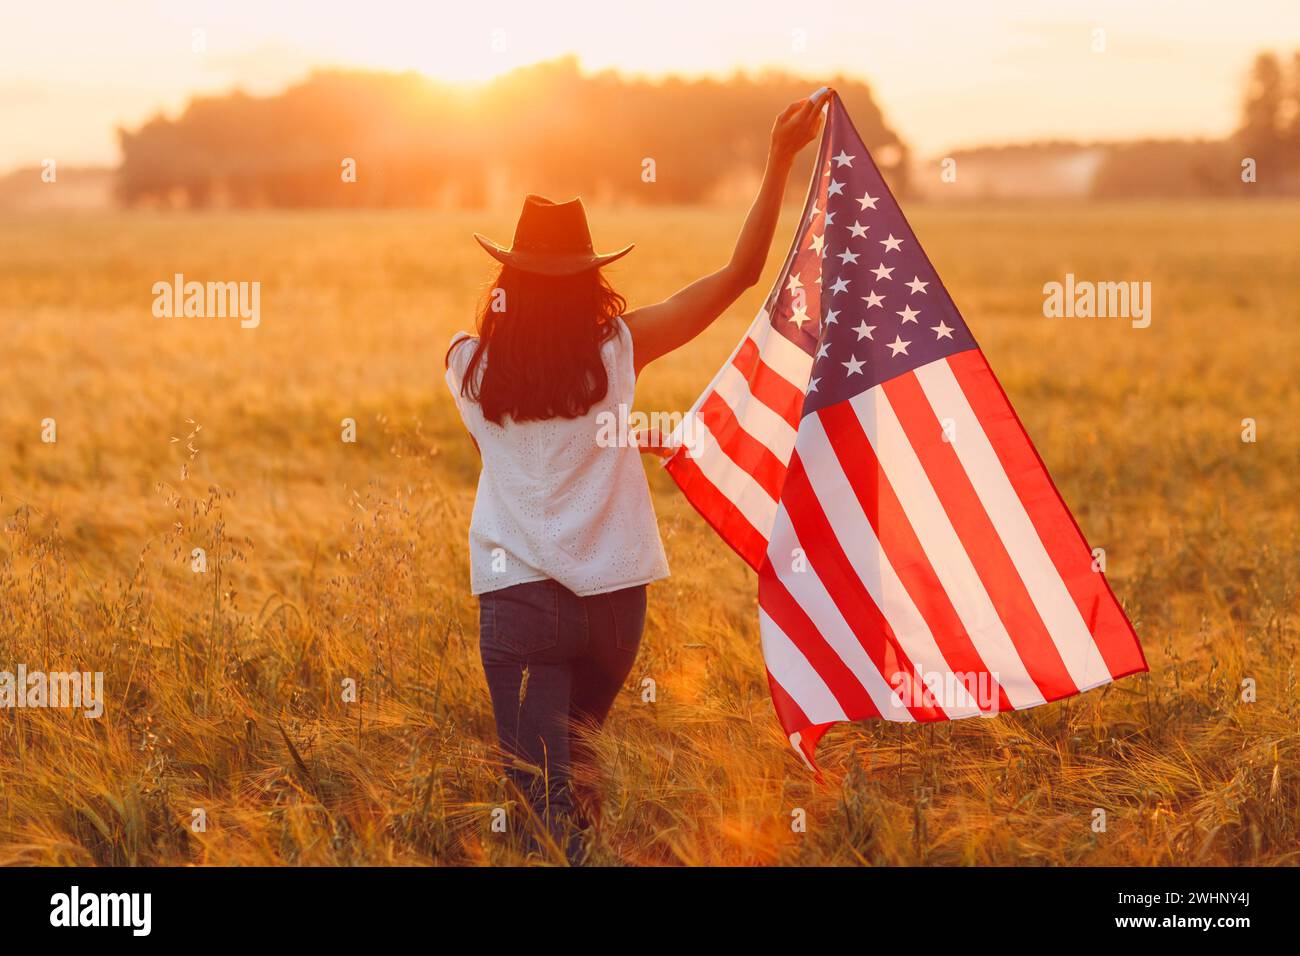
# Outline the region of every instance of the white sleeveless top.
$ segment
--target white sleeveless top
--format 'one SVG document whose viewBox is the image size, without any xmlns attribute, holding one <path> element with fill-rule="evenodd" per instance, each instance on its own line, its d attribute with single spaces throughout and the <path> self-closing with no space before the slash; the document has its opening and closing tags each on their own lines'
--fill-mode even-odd
<svg viewBox="0 0 1300 956">
<path fill-rule="evenodd" d="M 537 580 L 553 579 L 580 596 L 592 595 L 659 580 L 669 573 L 638 448 L 607 440 L 627 433 L 616 424 L 631 411 L 635 382 L 632 336 L 621 318 L 615 320 L 618 333 L 603 344 L 601 354 L 608 379 L 607 395 L 580 418 L 517 422 L 508 418 L 499 426 L 485 419 L 477 402 L 461 395 L 462 380 L 478 340 L 463 332 L 452 338 L 446 380 L 466 427 L 477 443 L 483 461 L 470 528 L 471 588 L 475 595 Z"/>
</svg>

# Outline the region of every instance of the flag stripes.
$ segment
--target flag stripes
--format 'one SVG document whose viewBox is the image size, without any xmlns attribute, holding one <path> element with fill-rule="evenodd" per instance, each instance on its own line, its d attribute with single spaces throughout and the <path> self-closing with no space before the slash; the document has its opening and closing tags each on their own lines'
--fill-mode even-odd
<svg viewBox="0 0 1300 956">
<path fill-rule="evenodd" d="M 830 724 L 845 720 L 935 721 L 1033 707 L 1147 668 L 1135 634 L 1009 402 L 837 99 L 832 97 L 831 116 L 796 238 L 777 284 L 739 345 L 695 405 L 666 468 L 695 507 L 758 574 L 760 632 L 774 708 L 792 744 L 811 765 L 815 745 Z"/>
<path fill-rule="evenodd" d="M 1065 685 L 1065 694 L 1090 687 L 1099 676 L 1111 679 L 1106 666 L 1060 575 L 1056 571 L 1037 530 L 1012 487 L 1004 469 L 954 377 L 946 359 L 917 369 L 912 375 L 937 416 L 950 419 L 954 424 L 952 441 L 947 444 L 969 478 L 975 495 L 983 502 L 996 538 L 1003 543 L 1020 581 L 1068 673 L 1072 686 Z"/>
<path fill-rule="evenodd" d="M 773 572 L 770 565 L 765 565 L 759 576 L 767 583 L 760 604 L 760 629 L 768 671 L 778 683 L 791 688 L 801 709 L 816 723 L 848 719 L 845 714 L 860 713 L 878 716 L 879 712 L 875 699 L 887 699 L 882 689 L 877 686 L 874 700 L 868 687 L 877 681 L 871 665 L 854 645 L 846 627 L 839 623 L 824 632 L 808 616 L 797 598 Z"/>
<path fill-rule="evenodd" d="M 796 441 L 803 390 L 811 368 L 812 357 L 773 329 L 766 310 L 761 311 L 733 354 L 692 409 L 684 424 L 670 440 L 683 448 L 665 464 L 668 471 L 696 507 L 728 544 L 756 571 L 761 566 L 768 543 L 768 532 L 774 520 L 789 458 Z"/>
<path fill-rule="evenodd" d="M 999 536 L 985 504 L 949 443 L 943 441 L 940 424 L 911 372 L 881 386 L 944 511 L 946 517 L 969 557 L 992 605 L 1004 623 L 1009 619 L 1017 624 L 1010 633 L 1015 647 L 1043 697 L 1050 700 L 1077 689 L 1023 584 L 1005 541 Z"/>
<path fill-rule="evenodd" d="M 955 673 L 991 673 L 957 613 L 914 529 L 909 522 L 857 417 L 848 403 L 823 408 L 817 415 L 840 467 L 844 472 L 861 509 L 870 521 L 879 546 L 889 557 L 905 590 L 940 647 L 940 654 Z M 990 689 L 997 693 L 996 710 L 1010 710 L 1012 706 L 1003 688 L 995 680 Z"/>
<path fill-rule="evenodd" d="M 787 656 L 770 673 L 814 723 L 831 722 L 836 707 L 850 719 L 937 720 L 1037 705 L 1115 679 L 1054 562 L 1048 559 L 1042 533 L 1015 492 L 1001 462 L 1029 449 L 1023 434 L 998 456 L 946 359 L 862 394 L 849 403 L 826 408 L 804 420 L 760 578 L 761 628 L 776 628 L 783 648 L 805 654 L 798 666 Z M 938 703 L 927 691 L 922 702 L 899 707 L 891 689 L 901 673 L 920 680 L 912 658 L 947 672 L 985 676 L 992 700 L 959 699 Z M 799 554 L 810 562 L 804 570 L 776 571 L 776 564 Z M 844 667 L 867 691 L 866 700 L 844 679 Z M 942 575 L 926 556 L 937 553 L 947 557 Z M 908 566 L 907 579 L 893 569 L 896 560 Z M 1093 606 L 1101 606 L 1094 593 L 1079 592 Z M 880 539 L 872 517 L 890 530 Z M 953 419 L 947 441 L 941 418 Z M 817 462 L 813 479 L 803 459 Z M 925 548 L 920 535 L 935 539 Z"/>
<path fill-rule="evenodd" d="M 940 498 L 883 390 L 878 386 L 847 403 L 852 408 L 901 505 L 903 517 L 931 558 L 942 588 L 976 646 L 987 670 L 996 674 L 1014 708 L 1019 709 L 1042 703 L 1044 698 L 1017 649 L 969 554 L 952 524 Z"/>
<path fill-rule="evenodd" d="M 1001 387 L 980 351 L 971 351 L 952 356 L 947 364 L 978 421 L 1058 573 L 1093 637 L 1104 662 L 1104 669 L 1116 679 L 1147 670 L 1145 658 L 1133 627 L 1121 609 L 1105 577 L 1094 564 L 1093 555 Z"/>
<path fill-rule="evenodd" d="M 749 385 L 750 390 L 757 399 L 788 423 L 792 429 L 797 429 L 802 412 L 803 394 L 800 388 L 762 360 L 759 348 L 752 338 L 747 337 L 740 350 L 732 361 L 732 367 L 738 370 Z M 802 377 L 806 379 L 808 371 L 805 367 Z"/>
<path fill-rule="evenodd" d="M 693 458 L 679 452 L 667 466 L 674 480 L 687 498 L 727 544 L 734 550 L 755 570 L 760 566 L 769 543 L 767 536 L 758 530 L 741 511 L 706 475 Z"/>
<path fill-rule="evenodd" d="M 764 570 L 771 569 L 771 575 L 759 574 L 759 605 L 764 608 L 770 601 L 769 591 L 787 592 L 803 611 L 803 618 L 790 620 L 807 621 L 813 627 L 799 630 L 803 642 L 832 650 L 857 681 L 851 692 L 864 691 L 871 703 L 863 712 L 870 716 L 885 716 L 895 720 L 909 721 L 917 718 L 915 712 L 896 703 L 886 675 L 898 671 L 898 655 L 868 631 L 863 621 L 855 620 L 855 604 L 845 600 L 837 601 L 831 590 L 839 579 L 826 573 L 826 556 L 817 556 L 822 575 L 812 566 L 803 569 L 789 562 L 769 561 Z M 789 512 L 783 508 L 774 535 L 774 545 L 768 555 L 802 548 L 798 534 L 789 519 Z M 856 715 L 852 703 L 824 667 L 817 672 L 831 684 L 841 702 Z M 799 699 L 798 691 L 788 686 L 792 695 Z M 773 576 L 780 584 L 780 588 L 773 588 Z"/>
<path fill-rule="evenodd" d="M 733 412 L 738 423 L 743 421 L 743 428 L 749 438 L 760 434 L 765 439 L 762 443 L 769 449 L 782 467 L 788 462 L 790 453 L 794 448 L 797 431 L 752 392 L 749 383 L 734 365 L 729 365 L 719 377 L 711 396 L 722 401 Z M 701 407 L 701 418 L 709 403 L 708 398 Z M 771 495 L 774 499 L 779 496 L 779 484 Z M 721 436 L 717 436 L 722 446 Z"/>
<path fill-rule="evenodd" d="M 971 670 L 977 672 L 987 670 L 977 657 L 966 659 L 955 641 L 943 641 L 948 650 L 959 649 L 950 660 L 895 569 L 896 556 L 887 552 L 878 538 L 868 512 L 863 508 L 846 470 L 838 458 L 821 419 L 824 410 L 805 421 L 806 442 L 799 459 L 807 475 L 815 498 L 823 504 L 828 520 L 849 562 L 873 603 L 880 611 L 896 639 L 904 660 L 936 663 L 951 671 Z M 945 709 L 948 717 L 970 716 L 979 711 L 978 702 L 967 697 L 952 701 Z M 964 660 L 968 667 L 960 667 L 955 660 Z M 918 596 L 923 599 L 928 595 L 923 590 Z"/>
</svg>

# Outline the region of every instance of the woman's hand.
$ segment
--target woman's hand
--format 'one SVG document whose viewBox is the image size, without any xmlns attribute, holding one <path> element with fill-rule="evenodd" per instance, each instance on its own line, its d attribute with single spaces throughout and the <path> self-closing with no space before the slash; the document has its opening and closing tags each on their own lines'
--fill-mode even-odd
<svg viewBox="0 0 1300 956">
<path fill-rule="evenodd" d="M 728 263 L 723 268 L 692 283 L 664 301 L 628 312 L 624 317 L 634 341 L 634 370 L 638 374 L 646 365 L 691 340 L 760 279 L 781 210 L 782 200 L 795 155 L 817 136 L 822 122 L 821 110 L 829 91 L 815 101 L 805 98 L 789 105 L 777 118 L 772 131 L 771 144 L 763 180 Z M 651 440 L 642 447 L 648 453 L 663 454 Z"/>
<path fill-rule="evenodd" d="M 657 427 L 633 431 L 631 437 L 632 441 L 640 453 L 666 459 L 677 449 L 669 444 L 669 437 L 662 434 Z"/>
<path fill-rule="evenodd" d="M 829 91 L 815 101 L 810 98 L 801 99 L 792 103 L 778 115 L 774 123 L 771 136 L 770 156 L 772 160 L 787 164 L 791 163 L 796 155 L 818 135 L 822 121 L 822 106 Z"/>
</svg>

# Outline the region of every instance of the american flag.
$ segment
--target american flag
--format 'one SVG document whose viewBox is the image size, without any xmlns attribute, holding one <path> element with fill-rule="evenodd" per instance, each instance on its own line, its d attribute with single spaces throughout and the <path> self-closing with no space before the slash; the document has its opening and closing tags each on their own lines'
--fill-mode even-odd
<svg viewBox="0 0 1300 956">
<path fill-rule="evenodd" d="M 816 743 L 831 723 L 868 719 L 935 721 L 1033 707 L 1148 669 L 1137 636 L 991 369 L 880 174 L 838 97 L 833 95 L 804 214 L 780 278 L 743 340 L 688 415 L 690 441 L 680 441 L 665 466 L 692 504 L 758 574 L 761 641 L 775 708 L 791 743 L 812 766 Z"/>
</svg>

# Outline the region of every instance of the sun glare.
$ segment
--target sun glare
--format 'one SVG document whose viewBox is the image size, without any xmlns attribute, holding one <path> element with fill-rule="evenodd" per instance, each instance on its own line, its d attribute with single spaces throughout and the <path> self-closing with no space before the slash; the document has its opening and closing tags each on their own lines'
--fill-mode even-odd
<svg viewBox="0 0 1300 956">
<path fill-rule="evenodd" d="M 535 32 L 501 24 L 474 12 L 411 11 L 404 19 L 401 30 L 383 29 L 351 36 L 342 55 L 358 65 L 393 71 L 414 70 L 438 80 L 456 84 L 479 84 L 522 66 L 571 51 L 565 45 L 548 43 Z"/>
</svg>

